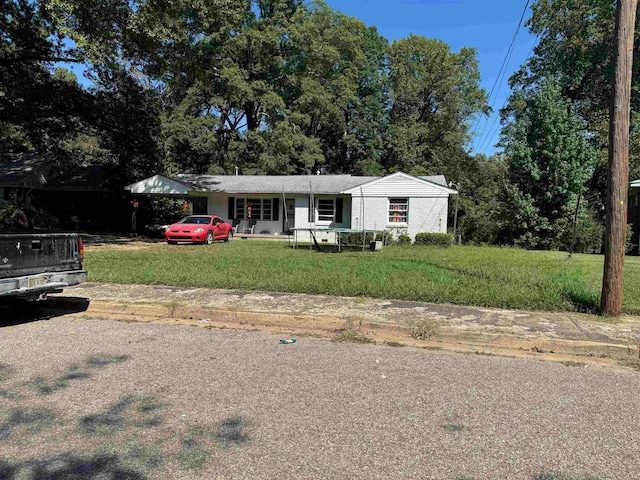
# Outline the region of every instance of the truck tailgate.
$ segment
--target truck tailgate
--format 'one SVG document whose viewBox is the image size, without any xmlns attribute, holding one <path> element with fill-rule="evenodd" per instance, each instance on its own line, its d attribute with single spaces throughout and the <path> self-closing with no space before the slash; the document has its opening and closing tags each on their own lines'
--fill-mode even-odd
<svg viewBox="0 0 640 480">
<path fill-rule="evenodd" d="M 81 269 L 81 263 L 79 253 L 78 234 L 20 234 L 18 235 L 0 235 L 0 279 L 49 272 L 56 272 L 76 270 Z"/>
</svg>

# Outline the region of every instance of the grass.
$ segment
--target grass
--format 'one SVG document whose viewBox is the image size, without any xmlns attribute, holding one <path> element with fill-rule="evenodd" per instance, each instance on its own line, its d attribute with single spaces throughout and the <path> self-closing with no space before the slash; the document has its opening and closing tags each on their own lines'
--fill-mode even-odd
<svg viewBox="0 0 640 480">
<path fill-rule="evenodd" d="M 570 260 L 565 252 L 528 251 L 511 248 L 456 246 L 448 248 L 412 246 L 408 247 L 388 247 L 378 252 L 346 252 L 339 254 L 319 253 L 305 249 L 292 250 L 280 242 L 238 241 L 210 246 L 175 246 L 152 244 L 145 248 L 133 250 L 105 248 L 87 251 L 84 262 L 91 281 L 128 284 L 170 285 L 180 287 L 205 287 L 370 297 L 518 309 L 595 311 L 599 302 L 604 257 L 597 255 L 575 255 Z M 640 257 L 626 257 L 624 312 L 640 314 Z"/>
</svg>

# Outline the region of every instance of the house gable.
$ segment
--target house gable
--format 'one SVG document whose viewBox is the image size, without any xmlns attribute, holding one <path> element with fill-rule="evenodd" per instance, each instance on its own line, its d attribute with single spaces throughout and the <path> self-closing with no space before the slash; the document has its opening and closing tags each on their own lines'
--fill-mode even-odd
<svg viewBox="0 0 640 480">
<path fill-rule="evenodd" d="M 124 187 L 133 194 L 148 194 L 171 195 L 187 195 L 195 190 L 194 188 L 183 182 L 166 177 L 162 175 L 156 175 Z"/>
<path fill-rule="evenodd" d="M 388 176 L 382 177 L 343 191 L 342 194 L 349 194 L 355 197 L 363 196 L 366 197 L 447 197 L 452 194 L 457 194 L 457 191 L 431 181 L 406 174 L 402 172 L 397 172 Z"/>
</svg>

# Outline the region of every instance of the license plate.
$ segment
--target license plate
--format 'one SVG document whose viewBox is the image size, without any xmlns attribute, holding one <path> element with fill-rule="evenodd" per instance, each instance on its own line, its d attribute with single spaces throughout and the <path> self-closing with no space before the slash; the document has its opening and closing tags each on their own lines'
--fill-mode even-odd
<svg viewBox="0 0 640 480">
<path fill-rule="evenodd" d="M 43 277 L 40 277 L 36 278 L 32 278 L 28 279 L 28 286 L 29 288 L 41 286 L 46 285 L 48 282 L 47 278 Z"/>
</svg>

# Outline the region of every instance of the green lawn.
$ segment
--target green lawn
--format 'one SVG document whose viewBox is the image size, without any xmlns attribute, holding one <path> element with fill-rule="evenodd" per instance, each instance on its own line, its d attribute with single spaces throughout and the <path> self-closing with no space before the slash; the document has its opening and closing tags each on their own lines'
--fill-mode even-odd
<svg viewBox="0 0 640 480">
<path fill-rule="evenodd" d="M 305 249 L 292 250 L 283 242 L 236 241 L 208 246 L 170 246 L 163 244 L 151 244 L 142 249 L 99 249 L 87 252 L 85 262 L 91 281 L 132 284 L 159 284 L 186 287 L 210 287 L 373 297 L 508 308 L 555 310 L 591 309 L 598 306 L 604 257 L 593 255 L 576 255 L 570 260 L 564 252 L 527 251 L 509 248 L 455 246 L 447 249 L 432 247 L 387 247 L 381 252 L 319 253 Z M 627 257 L 625 285 L 625 313 L 640 313 L 640 257 Z"/>
</svg>

